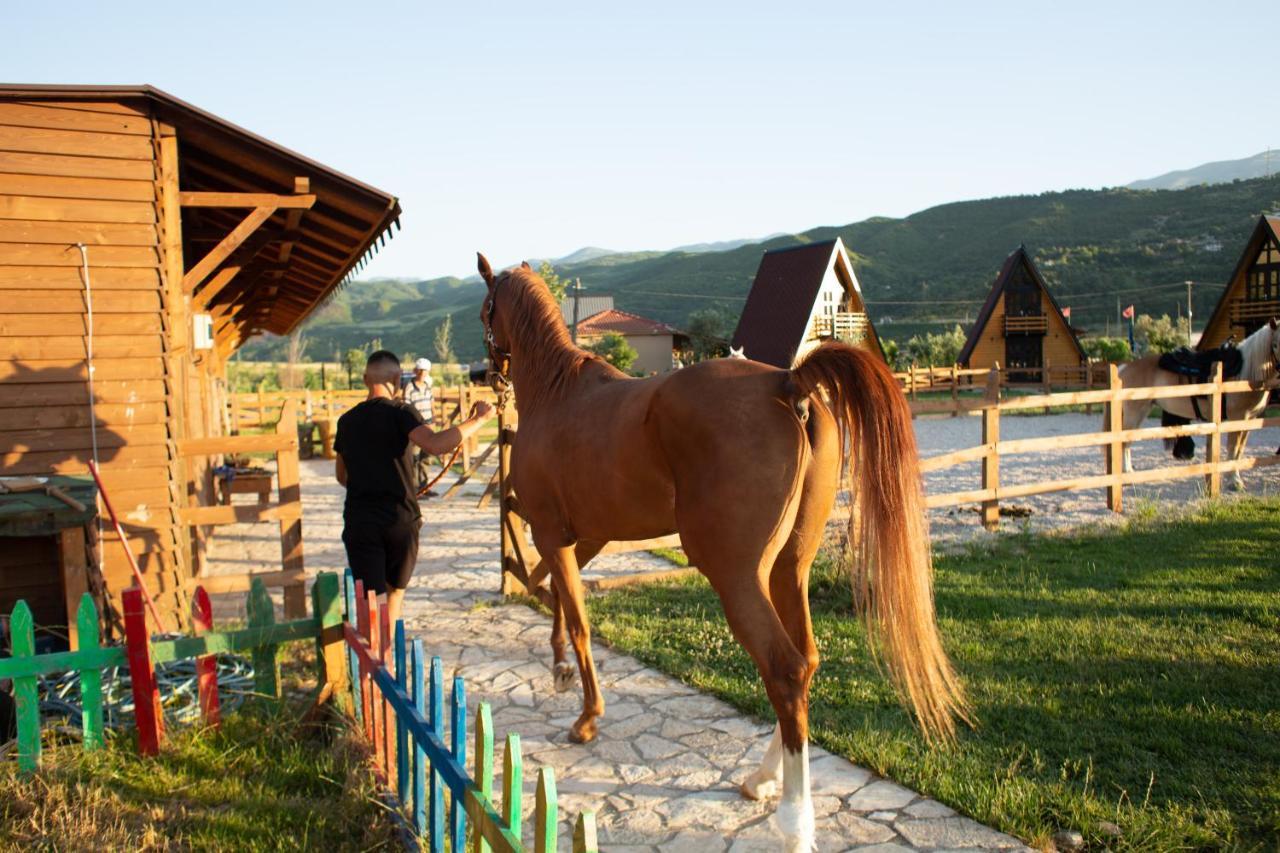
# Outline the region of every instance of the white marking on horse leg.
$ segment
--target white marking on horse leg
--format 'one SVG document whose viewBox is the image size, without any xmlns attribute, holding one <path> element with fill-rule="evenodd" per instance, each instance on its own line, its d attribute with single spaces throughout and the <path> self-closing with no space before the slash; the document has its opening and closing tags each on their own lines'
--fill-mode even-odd
<svg viewBox="0 0 1280 853">
<path fill-rule="evenodd" d="M 1130 447 L 1126 446 L 1124 450 L 1124 454 L 1123 469 L 1124 473 L 1131 473 L 1133 469 L 1131 451 Z"/>
<path fill-rule="evenodd" d="M 783 795 L 775 813 L 777 823 L 785 838 L 784 849 L 787 853 L 810 853 L 815 847 L 815 820 L 813 806 L 810 795 L 808 750 L 806 741 L 797 754 L 784 749 L 783 762 Z"/>
<path fill-rule="evenodd" d="M 782 766 L 783 748 L 779 726 L 775 725 L 773 733 L 759 768 L 741 784 L 741 793 L 747 798 L 753 800 L 769 799 L 776 794 L 778 785 L 783 780 L 783 770 Z"/>
</svg>

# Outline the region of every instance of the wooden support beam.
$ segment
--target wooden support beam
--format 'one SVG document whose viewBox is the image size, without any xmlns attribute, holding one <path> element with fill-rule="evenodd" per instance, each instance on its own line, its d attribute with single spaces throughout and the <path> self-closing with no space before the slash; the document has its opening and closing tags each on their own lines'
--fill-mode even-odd
<svg viewBox="0 0 1280 853">
<path fill-rule="evenodd" d="M 198 289 L 196 295 L 203 305 L 207 307 L 239 276 L 250 266 L 261 251 L 272 239 L 271 233 L 264 231 L 260 231 L 251 237 L 210 277 Z"/>
<path fill-rule="evenodd" d="M 237 249 L 275 213 L 276 207 L 263 207 L 256 208 L 219 243 L 184 275 L 182 282 L 184 292 L 190 294 L 225 260 Z"/>
<path fill-rule="evenodd" d="M 180 193 L 180 204 L 185 207 L 246 208 L 269 207 L 287 209 L 309 209 L 315 204 L 316 196 L 310 193 L 293 195 L 262 193 L 210 192 L 195 192 L 185 191 Z"/>
</svg>

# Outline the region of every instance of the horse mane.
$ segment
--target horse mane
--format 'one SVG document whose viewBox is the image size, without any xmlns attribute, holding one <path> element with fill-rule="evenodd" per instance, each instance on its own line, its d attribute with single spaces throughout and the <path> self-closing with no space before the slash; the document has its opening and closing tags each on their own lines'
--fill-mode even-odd
<svg viewBox="0 0 1280 853">
<path fill-rule="evenodd" d="M 494 290 L 501 289 L 507 313 L 503 320 L 512 353 L 512 370 L 524 382 L 517 382 L 517 404 L 526 411 L 563 397 L 588 363 L 598 362 L 610 370 L 615 370 L 598 356 L 583 350 L 573 343 L 561 312 L 545 282 L 531 270 L 518 268 L 501 273 L 494 282 Z"/>
<path fill-rule="evenodd" d="M 1272 330 L 1269 324 L 1264 323 L 1260 328 L 1240 343 L 1237 347 L 1243 357 L 1242 378 L 1255 382 L 1263 382 L 1269 379 L 1275 368 L 1270 355 Z"/>
</svg>

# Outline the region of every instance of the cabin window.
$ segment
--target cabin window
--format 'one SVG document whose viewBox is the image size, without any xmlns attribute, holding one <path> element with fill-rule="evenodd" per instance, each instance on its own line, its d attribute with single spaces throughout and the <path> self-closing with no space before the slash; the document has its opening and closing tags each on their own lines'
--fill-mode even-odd
<svg viewBox="0 0 1280 853">
<path fill-rule="evenodd" d="M 1020 264 L 1011 275 L 1005 286 L 1005 314 L 1012 316 L 1037 316 L 1042 313 L 1039 287 L 1025 267 Z"/>
</svg>

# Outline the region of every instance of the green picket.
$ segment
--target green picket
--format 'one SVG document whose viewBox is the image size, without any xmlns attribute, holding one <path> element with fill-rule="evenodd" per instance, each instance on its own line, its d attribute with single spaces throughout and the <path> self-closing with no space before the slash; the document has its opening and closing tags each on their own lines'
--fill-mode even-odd
<svg viewBox="0 0 1280 853">
<path fill-rule="evenodd" d="M 579 814 L 575 825 L 572 848 L 573 853 L 598 853 L 598 844 L 594 813 L 590 810 L 585 810 Z"/>
<path fill-rule="evenodd" d="M 88 752 L 104 745 L 103 725 L 102 678 L 101 670 L 95 666 L 79 669 L 82 713 L 83 748 Z M 79 652 L 99 648 L 99 615 L 92 596 L 86 592 L 82 597 L 76 616 Z"/>
<path fill-rule="evenodd" d="M 478 791 L 486 802 L 492 802 L 493 762 L 493 746 L 492 723 L 490 707 L 487 702 L 481 702 L 477 711 L 475 737 L 475 781 Z M 473 852 L 478 853 L 485 853 L 491 849 L 489 844 L 485 839 L 478 819 L 473 827 Z"/>
<path fill-rule="evenodd" d="M 553 768 L 543 767 L 539 770 L 535 804 L 534 853 L 555 853 L 557 846 L 558 824 L 558 800 Z"/>
<path fill-rule="evenodd" d="M 17 719 L 18 747 L 18 764 L 22 771 L 33 772 L 39 767 L 41 746 L 38 685 L 36 676 L 15 677 L 14 685 Z M 19 600 L 13 609 L 10 627 L 12 656 L 16 658 L 35 656 L 33 615 L 24 600 Z"/>
<path fill-rule="evenodd" d="M 273 642 L 253 648 L 252 655 L 254 668 L 255 692 L 264 696 L 275 698 L 280 697 L 280 669 L 277 655 L 278 645 Z M 253 578 L 246 606 L 249 628 L 269 628 L 275 624 L 274 606 L 260 578 Z"/>
<path fill-rule="evenodd" d="M 505 744 L 503 777 L 504 793 L 504 819 L 513 836 L 520 837 L 522 832 L 522 796 L 523 772 L 520 737 L 515 733 L 508 733 Z"/>
</svg>

